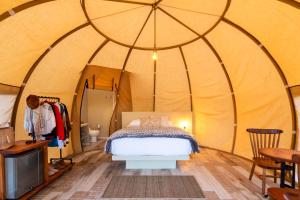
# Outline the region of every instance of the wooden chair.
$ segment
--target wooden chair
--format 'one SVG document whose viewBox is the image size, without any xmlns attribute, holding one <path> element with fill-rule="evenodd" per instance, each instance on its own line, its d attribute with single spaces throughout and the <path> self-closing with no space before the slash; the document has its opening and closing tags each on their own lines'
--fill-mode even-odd
<svg viewBox="0 0 300 200">
<path fill-rule="evenodd" d="M 284 188 L 269 188 L 268 190 L 268 194 L 271 200 L 299 200 L 300 198 L 300 161 L 300 155 L 296 155 L 295 153 L 292 158 L 293 162 L 297 164 L 298 166 L 298 189 Z"/>
<path fill-rule="evenodd" d="M 262 168 L 264 170 L 263 171 L 262 175 L 258 175 L 262 178 L 262 194 L 265 195 L 266 179 L 266 177 L 273 177 L 274 179 L 274 183 L 276 183 L 279 176 L 277 176 L 277 170 L 280 170 L 280 164 L 274 161 L 259 154 L 259 149 L 262 148 L 278 148 L 279 143 L 280 139 L 280 136 L 283 131 L 278 129 L 258 129 L 250 128 L 246 130 L 249 132 L 250 140 L 253 153 L 253 163 L 249 178 L 250 181 L 252 179 L 253 175 L 256 165 Z M 266 175 L 266 170 L 273 170 L 275 174 L 271 175 Z"/>
</svg>

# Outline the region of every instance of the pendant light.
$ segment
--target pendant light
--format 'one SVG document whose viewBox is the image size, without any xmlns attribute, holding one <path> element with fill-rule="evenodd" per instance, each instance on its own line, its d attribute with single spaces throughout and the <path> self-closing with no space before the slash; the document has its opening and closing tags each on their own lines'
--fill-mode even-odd
<svg viewBox="0 0 300 200">
<path fill-rule="evenodd" d="M 156 61 L 157 59 L 157 51 L 155 49 L 152 54 L 152 59 Z"/>
</svg>

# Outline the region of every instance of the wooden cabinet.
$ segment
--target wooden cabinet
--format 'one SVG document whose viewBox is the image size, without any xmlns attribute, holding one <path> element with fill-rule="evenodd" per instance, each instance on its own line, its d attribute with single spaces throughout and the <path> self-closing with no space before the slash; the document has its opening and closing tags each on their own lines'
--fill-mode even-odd
<svg viewBox="0 0 300 200">
<path fill-rule="evenodd" d="M 44 182 L 40 185 L 34 188 L 29 192 L 25 194 L 20 198 L 23 199 L 28 199 L 50 183 L 72 167 L 72 164 L 67 164 L 62 168 L 58 170 L 58 172 L 50 176 L 48 174 L 48 166 L 49 168 L 48 159 L 48 141 L 36 141 L 36 143 L 34 143 L 26 144 L 26 141 L 17 141 L 14 146 L 8 149 L 0 151 L 0 199 L 5 199 L 6 196 L 5 191 L 6 193 L 5 174 L 5 157 L 6 157 L 23 153 L 32 150 L 39 148 L 43 149 L 44 165 L 43 173 L 44 175 Z"/>
</svg>

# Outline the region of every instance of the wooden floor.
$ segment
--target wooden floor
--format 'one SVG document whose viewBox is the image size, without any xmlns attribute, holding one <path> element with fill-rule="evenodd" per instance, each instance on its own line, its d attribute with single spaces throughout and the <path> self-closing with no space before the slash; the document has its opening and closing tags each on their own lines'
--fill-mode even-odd
<svg viewBox="0 0 300 200">
<path fill-rule="evenodd" d="M 194 175 L 204 193 L 207 199 L 215 200 L 222 199 L 236 199 L 240 200 L 247 199 L 263 199 L 261 195 L 261 180 L 255 176 L 251 182 L 248 179 L 251 164 L 250 162 L 232 155 L 209 149 L 201 149 L 201 153 L 193 156 L 190 161 L 178 161 L 178 169 L 170 170 L 125 170 L 125 163 L 121 162 L 111 161 L 110 156 L 105 154 L 100 150 L 91 150 L 75 157 L 74 160 L 76 163 L 71 171 L 67 173 L 32 198 L 35 199 L 44 199 L 48 200 L 53 199 L 100 199 L 112 176 L 121 175 Z M 270 178 L 268 185 L 274 186 Z M 260 172 L 259 168 L 256 172 Z"/>
</svg>

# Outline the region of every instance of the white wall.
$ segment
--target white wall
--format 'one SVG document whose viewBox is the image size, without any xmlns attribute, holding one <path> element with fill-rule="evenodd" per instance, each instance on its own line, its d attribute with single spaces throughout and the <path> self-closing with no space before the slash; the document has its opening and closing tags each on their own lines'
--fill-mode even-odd
<svg viewBox="0 0 300 200">
<path fill-rule="evenodd" d="M 88 105 L 87 103 L 88 111 L 88 119 L 89 127 L 93 129 L 97 128 L 97 124 L 101 124 L 101 132 L 100 136 L 108 136 L 110 120 L 113 112 L 113 97 L 114 93 L 109 91 L 87 89 L 87 95 Z"/>
</svg>

